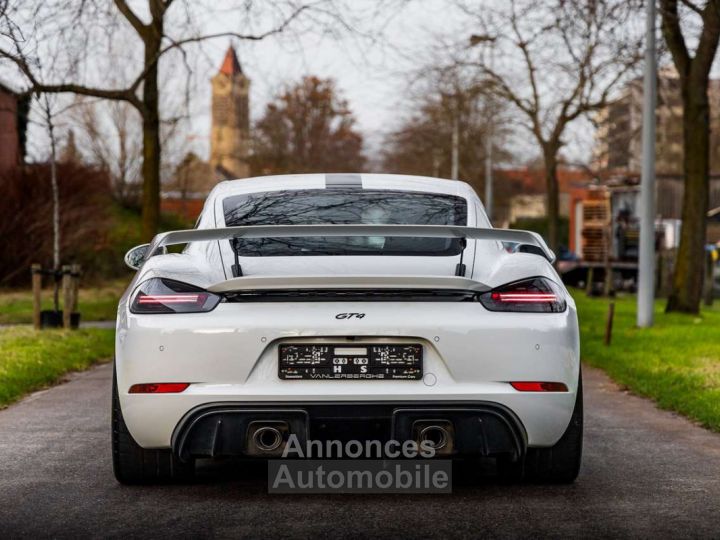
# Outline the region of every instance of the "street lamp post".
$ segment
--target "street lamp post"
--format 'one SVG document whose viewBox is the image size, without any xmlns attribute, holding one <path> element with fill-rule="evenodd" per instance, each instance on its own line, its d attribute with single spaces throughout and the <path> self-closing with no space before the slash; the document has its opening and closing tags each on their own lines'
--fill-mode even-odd
<svg viewBox="0 0 720 540">
<path fill-rule="evenodd" d="M 493 183 L 492 160 L 492 131 L 493 127 L 492 118 L 492 110 L 490 110 L 487 120 L 487 124 L 485 140 L 485 172 L 485 208 L 488 220 L 492 221 L 493 207 Z"/>
<path fill-rule="evenodd" d="M 492 89 L 488 88 L 486 95 L 486 104 L 487 114 L 486 123 L 485 146 L 485 207 L 488 219 L 492 222 L 493 212 L 493 184 L 492 157 L 494 120 L 493 116 L 494 112 L 494 107 Z M 488 39 L 490 59 L 490 69 L 494 71 L 494 46 L 495 38 Z"/>
<path fill-rule="evenodd" d="M 459 116 L 458 97 L 456 93 L 454 99 L 451 140 L 451 180 L 459 180 Z"/>
<path fill-rule="evenodd" d="M 493 119 L 493 112 L 492 91 L 489 87 L 485 100 L 485 105 L 487 117 L 486 122 L 485 145 L 485 192 L 484 203 L 487 216 L 489 220 L 492 220 L 493 206 L 493 178 L 492 169 Z M 498 37 L 484 34 L 482 35 L 473 35 L 470 39 L 470 45 L 475 46 L 481 44 L 487 45 L 489 49 L 489 73 L 494 72 L 494 47 Z"/>
<path fill-rule="evenodd" d="M 641 180 L 640 219 L 640 240 L 638 278 L 637 321 L 638 327 L 650 327 L 653 323 L 655 276 L 655 147 L 657 74 L 655 36 L 655 27 L 656 19 L 655 0 L 648 0 L 646 4 L 646 40 L 643 95 L 642 165 Z"/>
</svg>

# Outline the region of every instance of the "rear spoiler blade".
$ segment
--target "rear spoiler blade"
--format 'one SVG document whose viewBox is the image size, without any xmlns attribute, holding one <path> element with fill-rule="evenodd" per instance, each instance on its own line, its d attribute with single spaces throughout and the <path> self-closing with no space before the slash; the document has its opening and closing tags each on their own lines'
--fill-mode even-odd
<svg viewBox="0 0 720 540">
<path fill-rule="evenodd" d="M 462 238 L 472 240 L 487 240 L 535 247 L 551 263 L 555 261 L 555 256 L 540 235 L 531 231 L 519 230 L 436 225 L 404 225 L 323 224 L 319 225 L 267 225 L 243 226 L 209 229 L 194 229 L 173 231 L 157 234 L 151 243 L 147 253 L 155 254 L 164 246 L 183 244 L 191 242 L 230 240 L 234 238 L 282 238 L 305 237 L 335 237 L 356 236 L 360 237 L 381 236 L 387 237 Z"/>
<path fill-rule="evenodd" d="M 485 292 L 490 288 L 482 283 L 468 278 L 444 276 L 402 275 L 319 275 L 297 276 L 256 276 L 237 277 L 217 283 L 207 288 L 209 292 L 219 293 L 247 291 L 346 289 L 410 289 Z"/>
</svg>

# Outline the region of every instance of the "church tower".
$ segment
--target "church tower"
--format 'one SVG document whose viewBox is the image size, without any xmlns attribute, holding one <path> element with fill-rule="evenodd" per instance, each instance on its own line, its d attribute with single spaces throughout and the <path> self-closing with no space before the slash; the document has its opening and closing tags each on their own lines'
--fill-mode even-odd
<svg viewBox="0 0 720 540">
<path fill-rule="evenodd" d="M 249 79 L 244 75 L 233 46 L 229 46 L 219 72 L 212 79 L 212 117 L 210 165 L 217 180 L 244 178 L 249 176 L 248 158 L 250 150 L 249 99 Z"/>
</svg>

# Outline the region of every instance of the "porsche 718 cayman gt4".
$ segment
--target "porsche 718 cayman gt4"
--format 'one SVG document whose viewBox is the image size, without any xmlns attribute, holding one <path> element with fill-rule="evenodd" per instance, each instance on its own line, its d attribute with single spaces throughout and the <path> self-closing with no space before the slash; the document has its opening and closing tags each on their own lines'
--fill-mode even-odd
<svg viewBox="0 0 720 540">
<path fill-rule="evenodd" d="M 220 182 L 209 195 L 194 229 L 158 234 L 150 244 L 129 251 L 125 261 L 138 271 L 119 304 L 113 394 L 113 461 L 116 478 L 123 483 L 142 483 L 187 477 L 198 459 L 230 456 L 253 459 L 280 456 L 291 435 L 301 440 L 411 440 L 433 446 L 436 456 L 494 458 L 502 472 L 538 481 L 572 482 L 580 468 L 583 424 L 578 329 L 575 305 L 552 265 L 554 256 L 539 235 L 525 231 L 492 228 L 478 196 L 466 183 L 422 177 L 363 174 L 305 174 Z M 185 245 L 183 252 L 169 253 L 166 246 Z"/>
</svg>

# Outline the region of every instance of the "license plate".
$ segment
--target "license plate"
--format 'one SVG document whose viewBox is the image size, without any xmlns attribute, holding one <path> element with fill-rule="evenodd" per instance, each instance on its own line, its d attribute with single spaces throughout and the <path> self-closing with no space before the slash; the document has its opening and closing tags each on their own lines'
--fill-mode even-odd
<svg viewBox="0 0 720 540">
<path fill-rule="evenodd" d="M 422 378 L 422 359 L 423 347 L 419 344 L 283 344 L 279 346 L 279 379 L 324 379 L 417 380 Z"/>
</svg>

